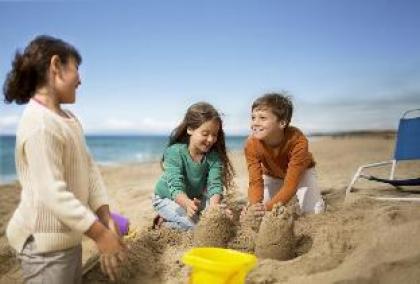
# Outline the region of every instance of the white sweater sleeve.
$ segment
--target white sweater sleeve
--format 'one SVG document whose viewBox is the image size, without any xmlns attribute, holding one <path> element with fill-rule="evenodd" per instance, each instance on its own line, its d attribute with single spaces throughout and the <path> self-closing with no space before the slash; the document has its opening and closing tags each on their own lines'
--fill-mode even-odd
<svg viewBox="0 0 420 284">
<path fill-rule="evenodd" d="M 50 210 L 63 223 L 74 230 L 84 233 L 94 223 L 96 218 L 94 214 L 76 198 L 72 191 L 68 190 L 67 185 L 63 178 L 64 172 L 64 167 L 62 162 L 64 142 L 58 137 L 43 127 L 33 133 L 25 142 L 24 149 L 30 173 L 31 180 L 34 184 L 33 188 L 36 192 L 41 203 Z"/>
<path fill-rule="evenodd" d="M 88 151 L 89 164 L 90 168 L 89 177 L 89 206 L 95 213 L 101 206 L 109 204 L 109 200 L 107 194 L 105 185 L 101 174 L 98 167 L 92 158 Z"/>
</svg>

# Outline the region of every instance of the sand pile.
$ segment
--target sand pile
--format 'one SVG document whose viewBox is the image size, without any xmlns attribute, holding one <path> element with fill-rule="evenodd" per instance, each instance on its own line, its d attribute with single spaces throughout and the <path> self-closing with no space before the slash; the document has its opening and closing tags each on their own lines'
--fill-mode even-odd
<svg viewBox="0 0 420 284">
<path fill-rule="evenodd" d="M 269 259 L 261 260 L 256 268 L 249 274 L 247 283 L 336 283 L 340 282 L 369 283 L 396 283 L 389 279 L 404 280 L 400 283 L 415 283 L 420 276 L 420 269 L 414 269 L 414 263 L 420 264 L 420 239 L 411 236 L 420 233 L 420 221 L 412 221 L 420 218 L 420 211 L 417 204 L 397 205 L 393 203 L 385 203 L 368 199 L 361 199 L 350 204 L 342 205 L 336 211 L 318 215 L 305 216 L 295 221 L 295 229 L 298 257 L 289 261 L 276 261 Z M 408 273 L 402 272 L 406 264 Z"/>
<path fill-rule="evenodd" d="M 235 235 L 231 240 L 228 245 L 229 248 L 239 250 L 239 251 L 253 253 L 255 248 L 255 241 L 262 219 L 263 218 L 256 218 L 255 214 L 255 210 L 253 206 L 247 205 L 241 215 L 238 221 L 239 221 L 235 227 L 235 231 L 236 231 Z"/>
<path fill-rule="evenodd" d="M 233 233 L 233 222 L 231 217 L 227 214 L 226 210 L 218 206 L 214 206 L 209 208 L 204 211 L 197 225 L 193 230 L 193 242 L 194 246 L 199 247 L 220 247 L 224 248 L 227 244 Z"/>
<path fill-rule="evenodd" d="M 118 279 L 118 283 L 152 283 L 161 282 L 165 276 L 170 275 L 173 269 L 178 270 L 185 265 L 179 263 L 180 256 L 173 253 L 168 256 L 166 253 L 167 248 L 175 247 L 179 250 L 183 247 L 191 246 L 191 234 L 180 231 L 163 228 L 156 230 L 149 228 L 142 230 L 137 230 L 131 233 L 125 240 L 128 247 L 128 259 L 121 268 Z M 96 265 L 84 276 L 83 283 L 95 283 L 108 282 L 108 278 L 102 273 L 98 262 L 96 260 Z M 170 267 L 168 267 L 169 262 L 174 267 Z"/>
<path fill-rule="evenodd" d="M 249 225 L 246 230 L 253 231 L 256 244 L 255 251 L 259 258 L 259 262 L 253 271 L 248 275 L 246 283 L 327 283 L 346 282 L 369 283 L 373 282 L 388 283 L 416 283 L 420 276 L 420 237 L 420 210 L 416 204 L 397 205 L 392 203 L 385 203 L 368 199 L 360 199 L 350 204 L 340 204 L 334 210 L 324 214 L 303 216 L 293 221 L 293 215 L 286 207 L 280 207 L 265 215 L 257 233 Z M 130 264 L 122 283 L 185 283 L 190 269 L 180 262 L 182 255 L 193 246 L 191 233 L 162 228 L 158 230 L 146 230 L 131 241 Z M 96 273 L 100 273 L 96 267 L 86 278 L 89 284 L 105 280 Z M 227 245 L 232 245 L 232 240 L 238 239 L 239 232 L 245 232 L 241 229 L 241 224 L 235 224 L 239 229 Z M 215 212 L 208 211 L 209 217 L 216 218 Z M 228 229 L 225 234 L 231 234 Z M 248 252 L 253 250 L 247 247 Z M 208 230 L 209 236 L 212 231 Z"/>
<path fill-rule="evenodd" d="M 13 249 L 8 245 L 5 239 L 1 239 L 3 240 L 0 240 L 0 275 L 4 274 L 8 271 L 14 266 L 18 264 L 18 262 L 16 258 L 15 257 L 15 253 Z"/>
<path fill-rule="evenodd" d="M 272 211 L 266 213 L 262 221 L 255 243 L 255 253 L 258 257 L 263 259 L 268 258 L 279 260 L 287 260 L 295 257 L 295 250 L 294 223 L 294 219 L 292 213 L 289 212 L 285 206 L 275 206 Z"/>
</svg>

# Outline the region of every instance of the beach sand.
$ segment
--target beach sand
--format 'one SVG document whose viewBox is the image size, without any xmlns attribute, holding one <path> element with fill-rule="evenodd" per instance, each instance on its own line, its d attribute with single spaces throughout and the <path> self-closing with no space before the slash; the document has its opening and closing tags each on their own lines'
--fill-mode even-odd
<svg viewBox="0 0 420 284">
<path fill-rule="evenodd" d="M 391 135 L 371 135 L 313 138 L 309 146 L 317 162 L 318 182 L 327 203 L 327 213 L 297 217 L 292 220 L 281 212 L 264 218 L 275 218 L 263 221 L 261 227 L 265 235 L 274 235 L 267 224 L 288 224 L 278 233 L 286 236 L 288 247 L 276 248 L 285 253 L 282 260 L 264 257 L 271 252 L 258 248 L 260 257 L 256 266 L 247 276 L 246 283 L 418 283 L 420 276 L 420 203 L 377 201 L 366 197 L 380 194 L 397 196 L 411 194 L 397 192 L 390 186 L 373 182 L 361 181 L 357 183 L 351 196 L 344 204 L 344 190 L 359 165 L 367 163 L 388 160 L 393 155 L 394 139 Z M 234 232 L 229 227 L 226 218 L 220 217 L 220 226 L 214 226 L 207 234 L 220 234 L 222 239 L 216 240 L 212 238 L 202 239 L 207 235 L 201 232 L 182 233 L 166 229 L 154 230 L 150 229 L 154 215 L 151 205 L 151 201 L 154 185 L 161 172 L 159 163 L 150 163 L 101 168 L 112 202 L 112 209 L 126 216 L 131 220 L 131 234 L 125 239 L 130 246 L 129 260 L 121 273 L 122 280 L 131 283 L 187 283 L 189 268 L 182 264 L 181 256 L 195 244 L 209 243 L 254 252 L 254 239 L 260 248 L 264 248 L 266 240 L 251 228 L 240 228 L 238 222 L 232 225 Z M 19 199 L 19 184 L 0 186 L 1 201 L 0 211 L 0 283 L 20 282 L 20 270 L 11 250 L 8 246 L 4 235 L 5 227 Z M 243 203 L 247 189 L 247 171 L 244 157 L 241 152 L 230 153 L 236 172 L 237 191 L 232 203 L 237 204 Z M 98 283 L 106 280 L 95 263 L 96 247 L 87 238 L 84 242 L 85 283 Z M 397 167 L 396 178 L 419 177 L 420 162 L 406 162 Z M 390 170 L 385 168 L 370 171 L 375 174 L 384 175 Z M 282 246 L 281 240 L 275 240 L 275 245 Z M 218 218 L 213 211 L 208 218 Z"/>
</svg>

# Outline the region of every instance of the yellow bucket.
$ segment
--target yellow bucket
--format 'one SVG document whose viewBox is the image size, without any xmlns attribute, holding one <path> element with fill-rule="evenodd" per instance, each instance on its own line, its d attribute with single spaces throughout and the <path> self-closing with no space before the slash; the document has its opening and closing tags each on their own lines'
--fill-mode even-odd
<svg viewBox="0 0 420 284">
<path fill-rule="evenodd" d="M 240 252 L 234 250 L 218 248 L 204 247 L 199 248 L 194 248 L 185 253 L 182 259 L 185 264 L 192 266 L 192 270 L 189 281 L 190 284 L 237 284 L 244 283 L 246 275 L 256 264 L 256 258 L 254 255 Z"/>
</svg>

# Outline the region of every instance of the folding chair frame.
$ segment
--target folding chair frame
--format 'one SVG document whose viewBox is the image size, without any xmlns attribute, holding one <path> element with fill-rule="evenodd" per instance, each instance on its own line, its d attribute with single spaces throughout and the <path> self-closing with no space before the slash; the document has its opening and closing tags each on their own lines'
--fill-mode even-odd
<svg viewBox="0 0 420 284">
<path fill-rule="evenodd" d="M 398 160 L 394 159 L 393 160 L 385 161 L 374 163 L 363 165 L 359 167 L 352 179 L 349 185 L 347 186 L 346 191 L 346 198 L 347 198 L 351 191 L 353 186 L 356 182 L 361 176 L 363 177 L 362 173 L 364 169 L 371 168 L 379 167 L 391 164 L 391 169 L 389 179 L 392 180 L 394 179 L 395 170 L 397 162 L 397 161 Z M 420 202 L 420 197 L 411 197 L 413 198 L 407 197 L 378 197 L 374 199 L 380 200 L 384 200 L 407 201 L 416 201 Z M 407 111 L 403 113 L 401 119 L 404 119 L 408 114 L 416 111 L 420 111 L 420 109 L 413 109 Z"/>
</svg>

